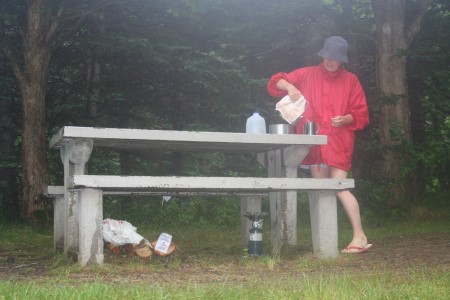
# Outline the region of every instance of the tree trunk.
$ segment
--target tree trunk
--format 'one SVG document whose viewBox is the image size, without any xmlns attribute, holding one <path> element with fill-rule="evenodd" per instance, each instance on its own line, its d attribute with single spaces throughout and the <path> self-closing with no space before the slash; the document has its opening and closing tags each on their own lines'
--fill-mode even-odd
<svg viewBox="0 0 450 300">
<path fill-rule="evenodd" d="M 377 43 L 378 47 L 377 52 L 377 81 L 380 94 L 382 100 L 381 107 L 381 113 L 379 122 L 380 136 L 381 143 L 385 147 L 384 164 L 384 170 L 386 179 L 391 183 L 399 179 L 401 166 L 401 159 L 396 151 L 396 146 L 400 145 L 402 139 L 411 140 L 411 135 L 409 113 L 409 106 L 407 96 L 406 69 L 406 57 L 401 54 L 406 48 L 404 33 L 404 24 L 405 0 L 389 0 L 387 1 L 373 1 L 383 6 L 376 8 L 374 3 L 374 12 L 376 17 L 377 31 Z M 391 189 L 393 198 L 392 197 L 391 204 L 397 199 L 405 195 L 405 186 L 400 184 Z"/>
<path fill-rule="evenodd" d="M 19 52 L 13 51 L 11 46 L 5 38 L 5 31 L 10 39 L 10 35 L 15 31 L 6 30 L 0 31 L 1 37 L 1 48 L 9 60 L 19 84 L 23 100 L 23 121 L 22 144 L 23 170 L 23 189 L 21 215 L 24 219 L 34 219 L 35 212 L 45 208 L 42 195 L 44 187 L 48 184 L 48 174 L 45 108 L 45 98 L 51 52 L 51 47 L 56 30 L 60 22 L 72 20 L 81 20 L 88 15 L 100 10 L 106 6 L 112 4 L 115 0 L 93 1 L 87 10 L 85 6 L 67 1 L 45 0 L 28 0 L 25 7 L 17 6 L 24 9 L 23 20 L 19 18 L 11 18 L 12 23 L 17 22 L 17 36 L 22 38 L 22 57 L 17 57 Z M 63 17 L 64 5 L 73 6 L 71 10 L 74 14 Z M 82 22 L 75 24 L 73 29 L 77 28 Z"/>
<path fill-rule="evenodd" d="M 394 183 L 402 178 L 402 163 L 405 159 L 398 149 L 402 142 L 412 140 L 411 132 L 410 113 L 408 98 L 408 89 L 406 79 L 406 57 L 404 53 L 408 48 L 414 36 L 420 29 L 420 24 L 423 17 L 432 0 L 422 0 L 420 9 L 407 25 L 405 21 L 405 0 L 371 0 L 375 18 L 377 37 L 377 80 L 381 103 L 381 111 L 379 123 L 380 135 L 380 141 L 385 148 L 384 163 L 384 169 L 385 177 L 389 183 Z M 391 199 L 390 204 L 394 205 L 400 199 L 405 197 L 408 189 L 406 180 L 402 180 L 391 186 Z"/>
<path fill-rule="evenodd" d="M 45 207 L 41 196 L 44 188 L 48 183 L 48 167 L 46 154 L 45 113 L 45 99 L 44 94 L 45 88 L 35 81 L 41 81 L 39 79 L 23 82 L 21 89 L 23 97 L 23 130 L 22 137 L 23 173 L 23 194 L 21 216 L 26 219 L 33 219 L 35 210 L 41 210 Z M 43 64 L 43 62 L 35 62 L 38 66 Z"/>
<path fill-rule="evenodd" d="M 50 45 L 58 24 L 59 17 L 62 13 L 61 7 L 55 16 L 52 9 L 53 0 L 28 1 L 26 9 L 26 24 L 22 31 L 22 46 L 23 64 L 16 58 L 15 54 L 7 48 L 5 52 L 11 62 L 15 74 L 19 82 L 22 99 L 23 118 L 22 131 L 23 186 L 23 191 L 21 205 L 21 218 L 28 220 L 35 220 L 37 211 L 45 209 L 43 190 L 48 183 L 47 142 L 46 138 L 45 103 L 45 98 L 50 57 Z"/>
<path fill-rule="evenodd" d="M 0 182 L 2 183 L 0 187 L 0 207 L 4 210 L 0 212 L 0 220 L 3 216 L 7 220 L 12 220 L 17 219 L 20 215 L 20 207 L 18 199 L 19 192 L 18 190 L 19 186 L 17 181 L 18 171 L 15 165 L 16 161 L 15 156 L 15 151 L 14 142 L 17 138 L 17 131 L 14 120 L 14 106 L 12 102 L 6 103 L 0 100 L 0 128 L 2 129 L 0 132 L 0 152 L 2 157 L 0 161 L 2 165 L 0 167 Z"/>
<path fill-rule="evenodd" d="M 96 55 L 93 53 L 92 49 L 88 49 L 86 64 L 87 68 L 86 85 L 86 89 L 89 93 L 89 96 L 87 104 L 87 111 L 89 115 L 92 119 L 96 119 L 98 114 L 98 101 L 100 98 L 100 91 L 99 86 L 101 70 L 101 66 L 97 59 Z M 105 18 L 103 13 L 98 13 L 98 24 L 99 34 L 104 34 L 105 24 L 104 22 Z"/>
<path fill-rule="evenodd" d="M 23 168 L 23 189 L 21 215 L 23 219 L 34 219 L 36 211 L 44 209 L 44 204 L 42 195 L 44 187 L 48 184 L 48 173 L 45 112 L 45 97 L 48 74 L 48 69 L 50 58 L 50 44 L 49 37 L 54 33 L 53 24 L 45 19 L 50 17 L 49 13 L 42 12 L 46 9 L 40 1 L 35 1 L 28 7 L 27 20 L 28 22 L 23 42 L 23 56 L 24 60 L 23 71 L 19 76 L 20 88 L 23 100 L 23 121 L 22 144 Z"/>
</svg>

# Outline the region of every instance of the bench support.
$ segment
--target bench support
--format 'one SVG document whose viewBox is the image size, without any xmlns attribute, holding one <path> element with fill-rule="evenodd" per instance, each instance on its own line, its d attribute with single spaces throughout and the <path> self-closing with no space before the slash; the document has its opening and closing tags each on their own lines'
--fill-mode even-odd
<svg viewBox="0 0 450 300">
<path fill-rule="evenodd" d="M 64 200 L 64 186 L 49 186 L 44 189 L 44 195 L 51 197 L 53 199 L 53 203 L 54 211 L 53 216 L 54 223 L 53 221 L 54 243 L 54 250 L 59 252 L 59 250 L 63 251 L 64 247 L 64 220 L 65 212 L 64 207 L 65 209 Z"/>
<path fill-rule="evenodd" d="M 270 202 L 271 228 L 272 253 L 276 255 L 280 253 L 284 240 L 290 245 L 297 245 L 297 190 L 288 190 L 284 192 L 270 192 L 269 196 Z M 267 165 L 269 177 L 286 178 L 297 178 L 297 169 L 300 162 L 308 153 L 309 147 L 291 146 L 283 149 L 274 150 L 267 152 Z"/>
<path fill-rule="evenodd" d="M 297 245 L 297 216 L 298 212 L 297 207 L 297 190 L 289 190 L 284 193 L 286 199 L 285 212 L 285 216 L 284 235 L 289 246 L 290 245 Z M 284 150 L 283 154 L 285 173 L 285 178 L 298 178 L 298 168 L 300 157 L 303 158 L 307 154 L 307 150 L 303 148 L 295 147 L 289 147 Z"/>
<path fill-rule="evenodd" d="M 64 203 L 63 193 L 77 195 L 75 202 L 77 212 L 73 219 L 77 221 L 76 242 L 77 248 L 72 251 L 78 255 L 78 262 L 83 265 L 95 263 L 100 265 L 103 261 L 103 241 L 102 232 L 103 210 L 103 194 L 125 194 L 150 195 L 178 193 L 185 195 L 201 193 L 207 195 L 214 195 L 228 192 L 235 195 L 239 195 L 241 200 L 241 241 L 243 245 L 247 244 L 251 222 L 242 216 L 247 212 L 254 213 L 261 213 L 261 200 L 264 195 L 263 191 L 269 192 L 271 211 L 271 225 L 276 227 L 271 229 L 273 249 L 281 249 L 282 243 L 281 234 L 286 233 L 279 228 L 289 228 L 284 214 L 288 212 L 295 216 L 296 212 L 282 196 L 288 192 L 293 193 L 295 198 L 291 201 L 296 203 L 296 190 L 309 190 L 309 198 L 314 254 L 320 258 L 332 258 L 338 256 L 337 243 L 337 214 L 336 191 L 354 187 L 354 181 L 350 179 L 341 180 L 333 179 L 283 178 L 186 177 L 125 176 L 87 175 L 73 175 L 68 189 L 61 187 L 48 187 L 46 193 L 55 197 L 55 248 L 63 241 L 69 240 L 62 229 L 62 224 L 67 225 L 65 217 L 67 212 Z"/>
<path fill-rule="evenodd" d="M 64 204 L 64 253 L 67 254 L 70 252 L 78 253 L 78 248 L 78 198 L 77 191 L 67 189 L 71 183 L 71 179 L 73 175 L 79 175 L 86 174 L 86 166 L 91 154 L 93 146 L 93 140 L 89 139 L 85 139 L 83 140 L 76 140 L 69 142 L 66 146 L 61 148 L 60 153 L 64 168 L 64 196 L 66 200 Z"/>
<path fill-rule="evenodd" d="M 337 200 L 335 191 L 325 190 L 309 191 L 309 201 L 311 224 L 312 237 L 313 251 L 314 255 L 321 259 L 334 258 L 339 256 L 338 247 L 338 233 L 337 210 Z"/>
<path fill-rule="evenodd" d="M 78 194 L 79 196 L 78 208 L 79 212 L 79 241 L 78 262 L 84 266 L 88 264 L 102 264 L 104 260 L 103 248 L 104 244 L 102 232 L 103 212 L 103 208 L 102 191 L 98 189 L 85 188 L 80 190 Z"/>
</svg>

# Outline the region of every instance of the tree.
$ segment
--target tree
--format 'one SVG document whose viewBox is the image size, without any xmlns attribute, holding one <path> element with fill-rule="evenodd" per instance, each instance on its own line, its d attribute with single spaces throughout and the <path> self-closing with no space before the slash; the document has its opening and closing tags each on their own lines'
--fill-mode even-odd
<svg viewBox="0 0 450 300">
<path fill-rule="evenodd" d="M 20 110 L 19 92 L 16 86 L 13 73 L 9 72 L 9 66 L 5 57 L 0 57 L 0 149 L 0 222 L 3 220 L 13 220 L 18 218 L 20 213 L 19 208 L 19 204 L 17 200 L 18 190 L 20 185 L 17 181 L 19 160 L 18 153 L 15 141 L 17 140 L 21 117 Z"/>
<path fill-rule="evenodd" d="M 0 25 L 0 41 L 3 53 L 8 58 L 18 83 L 22 98 L 22 109 L 23 113 L 22 134 L 23 188 L 22 194 L 21 215 L 23 219 L 32 219 L 35 211 L 43 209 L 43 202 L 40 196 L 48 182 L 48 172 L 46 136 L 45 105 L 46 89 L 52 48 L 55 43 L 55 35 L 59 26 L 65 22 L 76 20 L 80 21 L 87 15 L 111 3 L 113 1 L 77 1 L 77 6 L 72 7 L 73 3 L 63 0 L 34 0 L 22 1 L 10 0 L 3 4 L 2 13 L 2 19 Z"/>
<path fill-rule="evenodd" d="M 449 170 L 450 158 L 448 154 L 450 150 L 450 103 L 447 98 L 450 93 L 450 69 L 442 66 L 447 66 L 450 59 L 450 42 L 447 36 L 450 29 L 450 3 L 436 0 L 422 22 L 422 29 L 416 37 L 409 51 L 408 64 L 408 82 L 410 94 L 411 114 L 415 162 L 417 166 L 420 183 L 421 192 L 444 193 L 450 191 L 450 174 Z M 427 200 L 436 204 L 435 197 L 423 197 L 423 201 Z"/>
<path fill-rule="evenodd" d="M 381 114 L 379 124 L 381 144 L 386 148 L 384 159 L 384 171 L 386 179 L 391 183 L 397 182 L 402 175 L 402 159 L 398 147 L 404 142 L 412 142 L 410 112 L 408 98 L 408 89 L 406 81 L 406 69 L 407 63 L 406 52 L 415 36 L 419 32 L 422 19 L 433 0 L 371 0 L 375 19 L 377 40 L 377 82 L 381 101 Z M 392 198 L 390 203 L 394 205 L 396 201 L 405 196 L 407 191 L 406 182 L 399 182 L 396 186 L 392 185 L 391 192 Z"/>
</svg>

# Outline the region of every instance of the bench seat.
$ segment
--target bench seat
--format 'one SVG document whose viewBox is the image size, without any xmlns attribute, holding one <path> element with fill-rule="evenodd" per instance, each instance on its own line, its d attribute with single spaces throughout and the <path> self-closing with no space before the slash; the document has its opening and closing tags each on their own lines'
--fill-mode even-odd
<svg viewBox="0 0 450 300">
<path fill-rule="evenodd" d="M 171 193 L 186 192 L 195 193 L 202 192 L 206 193 L 210 192 L 214 194 L 219 192 L 232 194 L 247 193 L 263 193 L 279 191 L 298 190 L 341 190 L 354 188 L 354 179 L 348 179 L 343 180 L 333 179 L 291 178 L 228 177 L 198 177 L 158 176 L 122 176 L 100 175 L 74 175 L 71 188 L 98 188 L 105 192 L 122 192 L 126 193 L 141 192 L 156 192 Z"/>
<path fill-rule="evenodd" d="M 251 202 L 253 198 L 245 195 L 267 196 L 272 192 L 296 192 L 301 190 L 310 192 L 310 202 L 313 233 L 317 231 L 317 247 L 325 248 L 329 246 L 320 246 L 325 242 L 337 240 L 337 226 L 334 221 L 336 213 L 334 192 L 341 190 L 349 189 L 354 187 L 354 179 L 348 179 L 341 180 L 335 179 L 289 178 L 230 177 L 214 177 L 136 176 L 85 175 L 74 175 L 68 188 L 68 192 L 80 193 L 80 199 L 84 199 L 79 204 L 79 247 L 78 260 L 84 265 L 90 263 L 103 263 L 103 241 L 101 231 L 101 222 L 103 218 L 103 195 L 190 195 L 194 194 L 211 195 L 220 195 L 224 194 L 237 195 L 241 197 L 241 202 Z M 64 243 L 64 186 L 49 186 L 44 193 L 55 198 L 55 221 L 54 225 L 55 237 L 54 244 L 57 249 Z M 250 203 L 246 208 L 253 207 Z M 336 255 L 332 253 L 324 255 Z"/>
</svg>

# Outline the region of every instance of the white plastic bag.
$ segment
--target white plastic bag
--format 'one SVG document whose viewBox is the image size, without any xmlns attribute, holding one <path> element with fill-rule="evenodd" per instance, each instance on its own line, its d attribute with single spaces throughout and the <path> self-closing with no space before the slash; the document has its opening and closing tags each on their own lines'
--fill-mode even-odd
<svg viewBox="0 0 450 300">
<path fill-rule="evenodd" d="M 276 104 L 276 110 L 279 111 L 283 119 L 289 123 L 295 125 L 300 119 L 304 113 L 307 101 L 303 96 L 297 101 L 292 101 L 288 94 L 278 102 Z"/>
<path fill-rule="evenodd" d="M 129 222 L 120 220 L 108 219 L 103 219 L 103 237 L 105 241 L 110 243 L 116 246 L 119 246 L 130 243 L 135 244 L 139 244 L 144 238 L 136 232 L 137 228 L 133 226 Z"/>
</svg>

